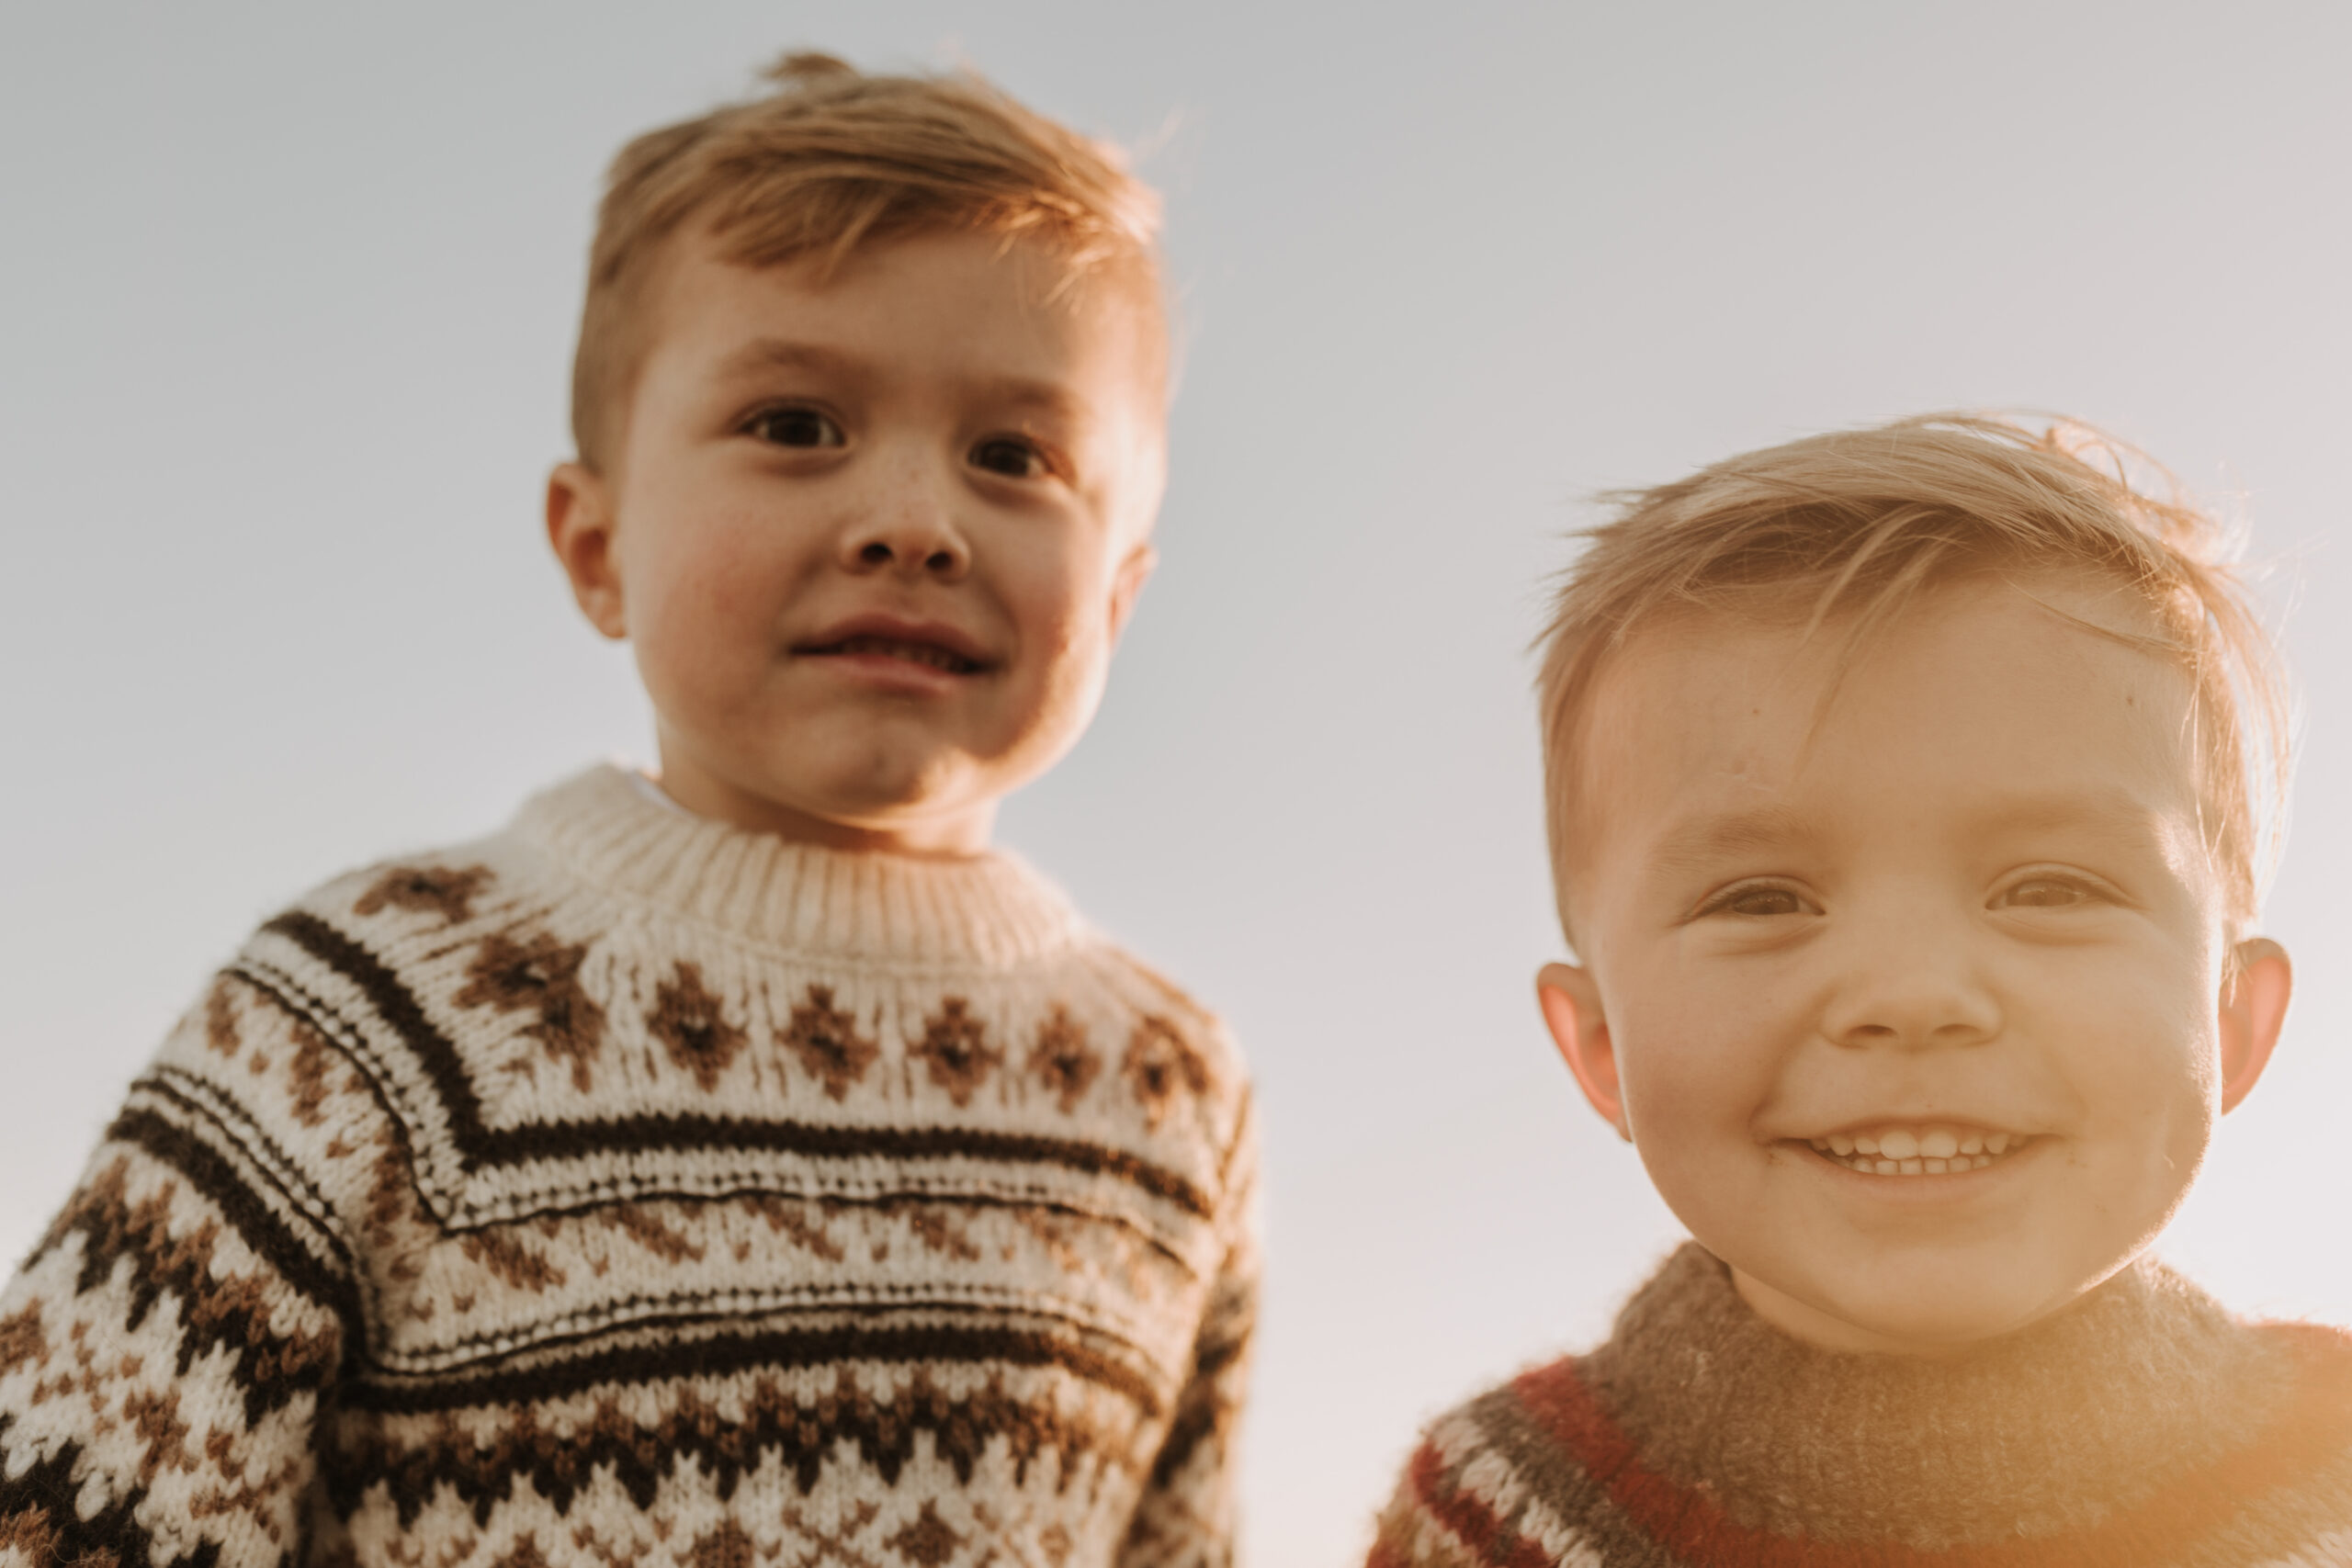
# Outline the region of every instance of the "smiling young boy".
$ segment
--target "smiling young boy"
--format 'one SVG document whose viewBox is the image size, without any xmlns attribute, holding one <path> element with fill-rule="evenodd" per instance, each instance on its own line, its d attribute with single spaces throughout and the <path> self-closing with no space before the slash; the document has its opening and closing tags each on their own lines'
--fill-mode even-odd
<svg viewBox="0 0 2352 1568">
<path fill-rule="evenodd" d="M 2147 1255 L 2205 1158 L 2215 1122 L 2255 1087 L 2278 1036 L 2290 985 L 2283 951 L 2255 935 L 2263 778 L 2277 778 L 2282 705 L 2274 660 L 2203 516 L 2132 491 L 2053 434 L 1953 417 L 1821 437 L 1737 457 L 1630 500 L 1579 559 L 1555 605 L 1541 686 L 1558 909 L 1579 958 L 1542 971 L 1541 1009 L 1576 1079 L 1694 1236 L 1634 1295 L 1599 1349 L 1530 1371 L 1441 1418 L 1412 1458 L 1381 1525 L 1371 1563 L 2123 1568 L 2352 1563 L 2352 1338 L 2328 1328 L 2243 1324 Z"/>
<path fill-rule="evenodd" d="M 1091 930 L 1054 888 L 989 844 L 995 803 L 1052 764 L 1082 731 L 1144 577 L 1162 477 L 1167 360 L 1151 195 L 1100 149 L 969 78 L 884 77 L 797 55 L 767 96 L 640 137 L 617 158 L 598 220 L 573 391 L 578 454 L 548 485 L 547 533 L 590 622 L 631 644 L 658 722 L 659 775 L 600 767 L 554 786 L 492 838 L 339 878 L 262 927 L 135 1086 L 79 1190 L 0 1302 L 0 1563 L 684 1564 L 1200 1564 L 1231 1556 L 1231 1448 L 1255 1299 L 1252 1135 L 1243 1066 L 1213 1016 Z"/>
</svg>

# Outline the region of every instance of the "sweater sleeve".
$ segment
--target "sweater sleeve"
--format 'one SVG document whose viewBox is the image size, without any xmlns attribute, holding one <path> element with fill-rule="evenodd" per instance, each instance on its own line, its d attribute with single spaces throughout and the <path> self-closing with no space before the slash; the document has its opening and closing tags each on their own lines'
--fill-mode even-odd
<svg viewBox="0 0 2352 1568">
<path fill-rule="evenodd" d="M 1259 1296 L 1261 1264 L 1261 1213 L 1254 1120 L 1244 1120 L 1229 1162 L 1222 1222 L 1227 1240 L 1223 1262 L 1208 1294 L 1195 1338 L 1189 1372 L 1117 1561 L 1118 1568 L 1227 1568 L 1237 1558 L 1236 1427 L 1245 1401 Z"/>
<path fill-rule="evenodd" d="M 1515 1518 L 1507 1526 L 1491 1511 L 1495 1483 L 1501 1479 L 1506 1493 L 1526 1500 L 1530 1489 L 1513 1478 L 1501 1456 L 1485 1450 L 1464 1405 L 1435 1421 L 1418 1442 L 1376 1521 L 1374 1540 L 1363 1568 L 1482 1568 L 1507 1563 L 1557 1562 L 1575 1568 L 1603 1568 L 1603 1559 L 1592 1546 L 1555 1529 L 1530 1540 L 1512 1528 L 1526 1521 Z M 1466 1454 L 1478 1461 L 1475 1476 L 1464 1480 L 1458 1463 Z"/>
<path fill-rule="evenodd" d="M 242 981 L 222 977 L 132 1089 L 66 1206 L 0 1297 L 0 1566 L 100 1562 L 133 1568 L 183 1562 L 219 1568 L 299 1563 L 314 1462 L 314 1427 L 360 1337 L 357 1279 L 322 1165 L 378 1155 L 371 1099 L 352 1095 L 349 1066 L 315 1032 Z"/>
<path fill-rule="evenodd" d="M 1419 1447 L 1377 1517 L 1374 1540 L 1363 1568 L 1476 1568 L 1485 1559 L 1461 1541 L 1451 1537 L 1427 1509 L 1416 1479 L 1430 1466 L 1431 1451 L 1426 1443 Z"/>
</svg>

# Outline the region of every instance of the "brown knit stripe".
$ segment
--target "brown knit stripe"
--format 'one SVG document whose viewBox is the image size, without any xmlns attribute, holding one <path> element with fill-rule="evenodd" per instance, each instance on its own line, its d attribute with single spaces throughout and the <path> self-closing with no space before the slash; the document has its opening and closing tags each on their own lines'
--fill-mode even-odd
<svg viewBox="0 0 2352 1568">
<path fill-rule="evenodd" d="M 1228 1437 L 1240 1416 L 1237 1395 L 1215 1381 L 1216 1368 L 1203 1368 L 1186 1385 L 1173 1413 L 1170 1429 L 1152 1468 L 1154 1483 L 1166 1486 L 1203 1448 L 1220 1444 Z"/>
<path fill-rule="evenodd" d="M 883 1327 L 833 1326 L 817 1330 L 766 1330 L 620 1347 L 524 1369 L 503 1368 L 396 1382 L 378 1377 L 349 1383 L 340 1396 L 345 1407 L 376 1413 L 411 1415 L 553 1400 L 606 1385 L 659 1384 L 679 1380 L 823 1367 L 846 1362 L 1057 1368 L 1129 1399 L 1146 1419 L 1159 1415 L 1164 1398 L 1147 1378 L 1109 1355 L 1053 1334 L 988 1326 L 923 1325 Z"/>
<path fill-rule="evenodd" d="M 488 1528 L 476 1525 L 470 1503 L 443 1489 L 405 1529 L 385 1488 L 378 1487 L 346 1520 L 322 1496 L 311 1517 L 311 1545 L 299 1562 L 328 1568 L 1231 1568 L 1230 1553 L 1207 1548 L 1197 1530 L 1157 1556 L 1117 1551 L 1120 1528 L 1136 1504 L 1132 1479 L 1083 1463 L 1065 1480 L 1053 1461 L 1033 1467 L 1027 1485 L 1015 1487 L 1001 1445 L 982 1460 L 969 1486 L 957 1483 L 948 1463 L 922 1449 L 890 1489 L 851 1456 L 828 1464 L 815 1492 L 803 1495 L 793 1471 L 770 1461 L 723 1495 L 714 1476 L 684 1469 L 665 1474 L 650 1508 L 640 1511 L 611 1467 L 582 1480 L 562 1511 L 525 1480 L 492 1504 Z M 231 1553 L 220 1567 L 257 1561 Z"/>
<path fill-rule="evenodd" d="M 13 1548 L 20 1562 L 46 1564 L 104 1564 L 110 1568 L 155 1568 L 163 1562 L 187 1562 L 189 1559 L 175 1551 L 156 1557 L 149 1532 L 138 1522 L 151 1495 L 146 1487 L 130 1486 L 118 1490 L 86 1516 L 80 1504 L 89 1456 L 82 1444 L 70 1441 L 43 1449 L 22 1474 L 10 1477 L 0 1468 L 0 1551 Z M 9 1452 L 9 1434 L 17 1417 L 0 1413 L 0 1452 Z M 217 1563 L 218 1544 L 208 1542 L 196 1553 L 196 1563 Z"/>
<path fill-rule="evenodd" d="M 69 1235 L 81 1236 L 82 1251 L 74 1290 L 84 1297 L 111 1282 L 119 1261 L 130 1261 L 124 1326 L 135 1330 L 166 1299 L 174 1305 L 179 1325 L 176 1374 L 185 1378 L 195 1360 L 222 1349 L 233 1358 L 227 1373 L 242 1390 L 249 1426 L 299 1397 L 313 1395 L 334 1379 L 351 1344 L 356 1309 L 347 1282 L 324 1274 L 304 1248 L 284 1234 L 266 1205 L 238 1182 L 217 1154 L 180 1130 L 148 1114 L 132 1112 L 118 1122 L 113 1139 L 164 1164 L 173 1177 L 134 1197 L 128 1152 L 86 1179 L 34 1254 L 36 1259 L 53 1255 Z M 276 1326 L 282 1276 L 324 1310 L 327 1325 L 282 1332 Z M 266 1276 L 218 1271 L 222 1233 L 232 1232 L 277 1273 Z M 184 1181 L 207 1213 L 198 1224 L 174 1211 Z"/>
<path fill-rule="evenodd" d="M 740 1188 L 726 1187 L 681 1194 L 650 1190 L 634 1193 L 628 1201 L 640 1204 L 676 1203 L 690 1211 L 706 1204 L 720 1204 L 747 1200 L 810 1204 L 853 1215 L 867 1211 L 893 1212 L 914 1206 L 935 1212 L 964 1211 L 1062 1215 L 1088 1224 L 1114 1225 L 1193 1279 L 1201 1277 L 1200 1265 L 1144 1228 L 1123 1223 L 1119 1218 L 1040 1198 L 985 1193 L 909 1193 L 893 1191 L 871 1195 L 822 1193 L 811 1199 L 778 1190 L 779 1184 L 772 1178 L 745 1180 Z M 535 1224 L 603 1215 L 614 1210 L 614 1201 L 608 1196 L 534 1206 L 525 1219 Z M 444 1234 L 459 1236 L 489 1233 L 516 1222 L 509 1220 L 447 1229 Z M 625 1316 L 629 1305 L 626 1298 L 614 1298 L 615 1316 Z M 446 1342 L 447 1347 L 463 1346 L 464 1340 Z"/>
<path fill-rule="evenodd" d="M 242 1241 L 297 1292 L 335 1314 L 347 1352 L 356 1354 L 364 1344 L 364 1310 L 356 1281 L 347 1269 L 326 1264 L 285 1222 L 278 1212 L 245 1183 L 222 1155 L 187 1131 L 148 1111 L 128 1108 L 108 1129 L 107 1139 L 136 1147 L 186 1177 L 192 1187 L 220 1212 Z M 339 1263 L 345 1258 L 338 1237 L 333 1243 Z"/>
<path fill-rule="evenodd" d="M 223 1178 L 277 1201 L 283 1241 L 306 1255 L 311 1267 L 339 1277 L 356 1277 L 357 1264 L 346 1237 L 335 1222 L 332 1202 L 274 1138 L 232 1101 L 214 1092 L 202 1080 L 166 1066 L 156 1068 L 133 1084 L 120 1124 L 131 1124 L 134 1114 L 189 1132 L 215 1148 L 220 1159 L 237 1166 L 237 1175 Z M 302 1280 L 299 1268 L 290 1258 L 279 1265 L 291 1280 Z"/>
<path fill-rule="evenodd" d="M 1155 1483 L 1166 1485 L 1203 1447 L 1222 1443 L 1239 1417 L 1238 1380 L 1225 1376 L 1238 1370 L 1249 1355 L 1255 1325 L 1255 1296 L 1220 1292 L 1211 1299 L 1196 1334 L 1191 1372 L 1171 1420 L 1170 1429 L 1153 1471 Z"/>
<path fill-rule="evenodd" d="M 652 1509 L 664 1481 L 682 1476 L 729 1497 L 747 1473 L 773 1461 L 790 1471 L 802 1495 L 813 1491 L 828 1464 L 850 1462 L 844 1445 L 887 1485 L 895 1485 L 921 1439 L 967 1486 L 982 1456 L 1001 1443 L 1022 1485 L 1032 1464 L 1051 1454 L 1060 1464 L 1057 1484 L 1065 1487 L 1084 1462 L 1131 1472 L 1127 1428 L 1108 1429 L 1045 1400 L 1018 1398 L 997 1379 L 954 1393 L 919 1368 L 891 1397 L 871 1394 L 845 1367 L 826 1393 L 809 1400 L 763 1377 L 722 1399 L 684 1384 L 670 1390 L 656 1421 L 638 1416 L 642 1402 L 615 1393 L 582 1418 L 563 1422 L 508 1421 L 481 1441 L 463 1424 L 441 1424 L 422 1442 L 405 1442 L 377 1432 L 350 1438 L 322 1459 L 326 1491 L 337 1514 L 347 1520 L 381 1487 L 407 1529 L 437 1491 L 447 1488 L 487 1529 L 497 1505 L 526 1484 L 562 1513 L 600 1471 L 612 1472 L 641 1511 Z"/>
<path fill-rule="evenodd" d="M 1729 1568 L 2041 1568 L 2054 1562 L 2153 1568 L 2180 1560 L 2184 1547 L 2229 1524 L 2249 1503 L 2309 1482 L 2352 1444 L 2352 1340 L 2337 1331 L 2276 1325 L 2267 1332 L 2292 1337 L 2306 1369 L 2291 1405 L 2257 1443 L 2177 1478 L 2147 1504 L 2067 1536 L 1930 1551 L 1887 1543 L 1835 1543 L 1771 1535 L 1731 1522 L 1713 1500 L 1678 1486 L 1644 1465 L 1629 1440 L 1584 1386 L 1571 1359 L 1522 1375 L 1508 1388 L 1573 1468 L 1600 1481 L 1611 1502 L 1645 1535 L 1685 1560 Z"/>
<path fill-rule="evenodd" d="M 1492 1390 L 1469 1404 L 1457 1418 L 1480 1446 L 1508 1471 L 1523 1493 L 1563 1524 L 1580 1531 L 1609 1563 L 1632 1568 L 1681 1568 L 1681 1562 L 1625 1515 L 1611 1498 L 1602 1478 L 1581 1465 L 1526 1408 L 1511 1386 Z M 1449 1473 L 1452 1485 L 1492 1510 L 1500 1500 L 1492 1486 L 1481 1487 L 1473 1472 L 1472 1454 L 1458 1453 Z M 1516 1526 L 1521 1521 L 1503 1517 L 1498 1522 Z"/>
<path fill-rule="evenodd" d="M 460 1376 L 490 1358 L 571 1359 L 592 1354 L 617 1340 L 639 1338 L 650 1331 L 675 1334 L 725 1324 L 745 1330 L 791 1318 L 806 1327 L 810 1320 L 849 1314 L 873 1319 L 1019 1321 L 1052 1333 L 1069 1334 L 1148 1362 L 1157 1358 L 1139 1338 L 1148 1325 L 1129 1331 L 1088 1318 L 1072 1303 L 1042 1303 L 1013 1287 L 990 1289 L 948 1284 L 868 1287 L 853 1295 L 835 1292 L 813 1300 L 782 1292 L 756 1293 L 724 1285 L 612 1295 L 593 1312 L 571 1313 L 551 1319 L 508 1314 L 493 1326 L 419 1347 L 375 1345 L 370 1363 L 384 1379 Z M 506 1259 L 506 1267 L 526 1270 L 545 1263 L 518 1250 Z"/>
<path fill-rule="evenodd" d="M 1425 1563 L 1436 1568 L 1439 1561 L 1429 1553 L 1417 1551 L 1411 1542 L 1421 1516 L 1408 1498 L 1394 1501 L 1380 1517 L 1376 1538 L 1365 1563 L 1365 1568 L 1417 1568 Z M 1442 1564 L 1442 1568 L 1455 1568 L 1455 1562 L 1468 1561 L 1458 1557 Z"/>
<path fill-rule="evenodd" d="M 673 1113 L 495 1128 L 487 1125 L 456 1047 L 427 1017 L 419 1002 L 390 967 L 367 948 L 307 911 L 294 910 L 267 922 L 262 931 L 288 940 L 353 985 L 422 1066 L 447 1122 L 463 1171 L 517 1168 L 539 1161 L 665 1151 L 749 1152 L 888 1160 L 954 1158 L 1052 1165 L 1125 1182 L 1196 1217 L 1211 1217 L 1216 1209 L 1213 1198 L 1182 1176 L 1121 1150 L 1077 1140 L 952 1127 L 865 1128 Z M 274 966 L 245 959 L 236 964 L 238 974 L 271 991 L 348 1046 L 360 1031 Z"/>
<path fill-rule="evenodd" d="M 1236 1164 L 1246 1152 L 1254 1158 L 1259 1146 L 1255 1122 L 1256 1110 L 1254 1090 L 1245 1082 L 1240 1090 L 1235 1114 L 1233 1130 L 1218 1160 L 1217 1179 L 1221 1191 L 1230 1194 L 1236 1190 L 1239 1180 L 1255 1181 L 1258 1174 L 1254 1168 L 1237 1172 Z"/>
<path fill-rule="evenodd" d="M 1446 1538 L 1458 1544 L 1466 1561 L 1493 1568 L 1552 1568 L 1553 1557 L 1541 1544 L 1519 1533 L 1475 1488 L 1463 1484 L 1462 1465 L 1449 1462 L 1449 1457 L 1434 1434 L 1418 1449 L 1407 1467 L 1405 1483 L 1416 1509 Z"/>
<path fill-rule="evenodd" d="M 1410 1465 L 1406 1481 L 1379 1518 L 1375 1539 L 1364 1568 L 1486 1568 L 1487 1560 L 1481 1558 L 1422 1504 L 1414 1487 Z"/>
</svg>

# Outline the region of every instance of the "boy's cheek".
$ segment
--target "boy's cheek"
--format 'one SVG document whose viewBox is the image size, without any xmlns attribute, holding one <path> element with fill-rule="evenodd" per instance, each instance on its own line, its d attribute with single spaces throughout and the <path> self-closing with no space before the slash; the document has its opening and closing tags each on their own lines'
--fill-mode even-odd
<svg viewBox="0 0 2352 1568">
<path fill-rule="evenodd" d="M 1679 1029 L 1673 1021 L 1654 1018 L 1630 1028 L 1616 1043 L 1615 1058 L 1629 1121 L 1645 1162 L 1675 1167 L 1729 1155 L 1741 1157 L 1754 1145 L 1748 1124 L 1770 1091 L 1747 1054 L 1730 1042 L 1700 1032 L 1694 1021 Z"/>
<path fill-rule="evenodd" d="M 649 555 L 630 589 L 639 637 L 657 639 L 675 653 L 701 660 L 726 658 L 764 660 L 773 656 L 784 631 L 776 623 L 781 607 L 772 579 L 774 565 L 763 559 L 756 539 L 746 538 L 738 546 L 722 537 L 703 549 Z"/>
<path fill-rule="evenodd" d="M 1609 999 L 1609 1020 L 1621 1075 L 1634 1080 L 1649 1080 L 1699 1100 L 1721 1100 L 1768 1073 L 1778 1054 L 1774 1045 L 1788 1023 L 1754 984 L 1724 986 L 1702 966 L 1674 964 L 1645 976 Z"/>
</svg>

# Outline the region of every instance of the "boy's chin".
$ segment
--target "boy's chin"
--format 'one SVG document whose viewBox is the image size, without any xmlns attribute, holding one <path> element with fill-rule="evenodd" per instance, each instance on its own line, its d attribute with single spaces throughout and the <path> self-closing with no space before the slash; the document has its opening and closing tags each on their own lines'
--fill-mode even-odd
<svg viewBox="0 0 2352 1568">
<path fill-rule="evenodd" d="M 993 822 L 995 798 L 980 791 L 914 788 L 900 792 L 802 789 L 779 799 L 779 816 L 806 822 L 810 831 L 796 835 L 848 846 L 942 851 L 970 851 L 984 847 Z"/>
<path fill-rule="evenodd" d="M 902 821 L 993 803 L 1041 768 L 1027 767 L 1026 746 L 933 730 L 911 722 L 833 729 L 814 726 L 763 745 L 753 763 L 777 798 L 846 822 Z"/>
<path fill-rule="evenodd" d="M 733 756 L 681 756 L 674 748 L 663 748 L 662 785 L 681 805 L 700 815 L 789 840 L 842 847 L 974 848 L 986 838 L 994 801 L 982 771 L 952 755 L 871 754 L 815 759 L 804 752 L 780 757 L 739 751 Z"/>
</svg>

